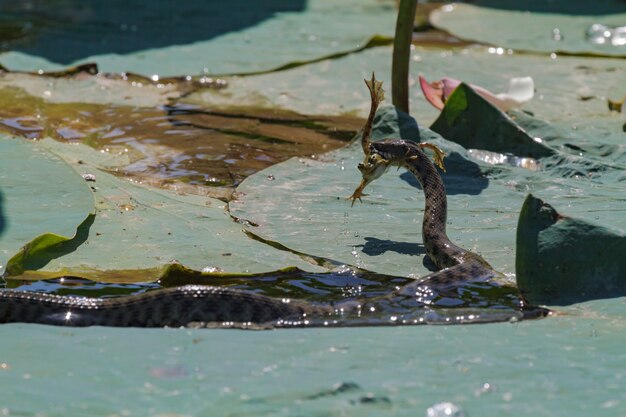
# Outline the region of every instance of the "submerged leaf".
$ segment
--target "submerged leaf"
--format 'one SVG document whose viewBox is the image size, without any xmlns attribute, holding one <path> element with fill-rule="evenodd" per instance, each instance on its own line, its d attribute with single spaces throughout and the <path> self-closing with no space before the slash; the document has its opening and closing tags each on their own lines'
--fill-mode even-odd
<svg viewBox="0 0 626 417">
<path fill-rule="evenodd" d="M 0 129 L 30 138 L 50 137 L 65 142 L 87 144 L 118 159 L 115 172 L 160 187 L 185 188 L 187 192 L 206 193 L 222 199 L 230 198 L 233 186 L 252 173 L 293 156 L 318 154 L 342 146 L 351 138 L 362 123 L 361 118 L 346 116 L 321 116 L 313 117 L 292 112 L 243 107 L 224 110 L 205 110 L 196 106 L 136 107 L 127 105 L 55 101 L 26 94 L 21 88 L 6 87 L 0 89 Z M 69 84 L 52 90 L 51 95 L 66 94 L 73 89 Z"/>
</svg>

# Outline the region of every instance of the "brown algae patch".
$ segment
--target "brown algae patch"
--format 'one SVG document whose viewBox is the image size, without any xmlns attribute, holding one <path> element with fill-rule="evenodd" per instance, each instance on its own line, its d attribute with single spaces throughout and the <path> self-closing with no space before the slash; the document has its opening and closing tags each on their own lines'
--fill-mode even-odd
<svg viewBox="0 0 626 417">
<path fill-rule="evenodd" d="M 177 184 L 205 187 L 234 187 L 246 177 L 267 167 L 295 156 L 313 156 L 336 149 L 346 144 L 362 126 L 363 119 L 351 116 L 307 116 L 283 110 L 241 107 L 222 110 L 207 110 L 194 106 L 173 104 L 168 106 L 146 107 L 84 103 L 53 103 L 31 95 L 16 87 L 0 88 L 0 131 L 31 139 L 50 137 L 62 142 L 86 144 L 100 151 L 128 155 L 130 164 L 111 170 L 117 175 L 129 177 L 139 182 L 145 181 L 157 186 L 168 187 Z"/>
</svg>

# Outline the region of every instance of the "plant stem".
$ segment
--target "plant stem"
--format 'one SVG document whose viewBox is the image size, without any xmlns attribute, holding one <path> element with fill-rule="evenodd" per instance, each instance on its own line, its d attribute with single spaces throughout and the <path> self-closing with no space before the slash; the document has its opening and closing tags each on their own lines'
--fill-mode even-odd
<svg viewBox="0 0 626 417">
<path fill-rule="evenodd" d="M 395 107 L 407 113 L 409 112 L 408 88 L 409 70 L 410 47 L 412 39 L 413 26 L 416 12 L 417 0 L 400 0 L 394 41 L 394 45 L 392 63 L 392 102 Z"/>
</svg>

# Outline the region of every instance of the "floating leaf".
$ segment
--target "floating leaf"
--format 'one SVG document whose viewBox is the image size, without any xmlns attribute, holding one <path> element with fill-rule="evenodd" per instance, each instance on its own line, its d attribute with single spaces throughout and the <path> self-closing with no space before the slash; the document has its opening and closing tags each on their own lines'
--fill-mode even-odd
<svg viewBox="0 0 626 417">
<path fill-rule="evenodd" d="M 626 13 L 622 12 L 609 15 L 569 15 L 553 13 L 531 13 L 525 10 L 504 10 L 459 3 L 445 6 L 431 14 L 430 20 L 435 27 L 445 30 L 463 39 L 478 41 L 499 47 L 530 51 L 616 56 L 626 56 L 623 45 L 613 45 L 609 42 L 597 43 L 587 34 L 592 25 L 597 24 L 621 26 L 626 20 Z"/>
<path fill-rule="evenodd" d="M 528 134 L 508 116 L 486 100 L 466 84 L 462 83 L 454 91 L 447 101 L 439 117 L 430 128 L 449 140 L 455 141 L 466 148 L 483 149 L 495 152 L 507 152 L 524 157 L 540 158 L 553 155 L 555 151 L 538 142 Z"/>
<path fill-rule="evenodd" d="M 532 77 L 536 89 L 534 99 L 524 105 L 523 109 L 544 120 L 548 120 L 572 134 L 580 134 L 586 141 L 600 131 L 604 134 L 615 132 L 622 136 L 621 127 L 624 119 L 608 111 L 605 96 L 620 101 L 626 93 L 626 74 L 622 71 L 623 59 L 560 57 L 555 59 L 533 55 L 489 53 L 486 48 L 469 48 L 442 52 L 417 46 L 412 52 L 411 73 L 409 92 L 411 114 L 424 125 L 431 124 L 440 114 L 424 98 L 416 78 L 421 73 L 427 79 L 439 79 L 444 71 L 446 75 L 476 85 L 488 86 L 493 91 L 505 91 L 511 78 L 524 74 Z M 365 117 L 369 109 L 370 97 L 361 80 L 371 77 L 372 70 L 385 85 L 390 85 L 391 73 L 391 47 L 379 47 L 334 60 L 305 66 L 278 73 L 253 76 L 232 80 L 227 90 L 201 90 L 185 97 L 182 101 L 208 108 L 240 107 L 244 103 L 253 107 L 278 108 L 305 114 L 358 114 Z"/>
<path fill-rule="evenodd" d="M 76 232 L 76 228 L 94 209 L 93 197 L 84 179 L 62 160 L 38 144 L 21 139 L 0 135 L 0 275 L 4 272 L 8 259 L 18 252 L 19 248 L 27 242 L 35 240 L 33 249 L 37 251 L 51 245 L 56 245 L 71 238 Z"/>
<path fill-rule="evenodd" d="M 93 224 L 95 216 L 91 213 L 84 222 L 77 228 L 75 236 L 70 238 L 50 233 L 41 235 L 31 241 L 21 248 L 22 249 L 7 262 L 6 273 L 9 276 L 15 276 L 23 274 L 26 270 L 37 270 L 47 265 L 50 261 L 54 259 L 72 252 L 87 240 L 90 226 Z"/>
<path fill-rule="evenodd" d="M 387 173 L 368 187 L 369 196 L 352 208 L 346 198 L 360 182 L 360 175 L 355 167 L 362 159 L 361 147 L 356 142 L 350 147 L 332 152 L 320 161 L 292 159 L 247 178 L 238 189 L 239 199 L 230 203 L 231 213 L 258 226 L 248 226 L 251 232 L 299 251 L 336 260 L 381 273 L 414 277 L 426 275 L 433 268 L 426 258 L 421 235 L 423 197 L 416 180 L 407 172 Z M 377 113 L 373 132 L 374 140 L 397 137 L 433 143 L 446 151 L 445 165 L 448 171 L 442 174 L 448 196 L 448 234 L 454 243 L 479 253 L 498 270 L 513 277 L 515 270 L 515 232 L 520 208 L 527 193 L 549 194 L 552 200 L 572 205 L 573 212 L 584 217 L 593 216 L 617 227 L 624 224 L 623 211 L 624 201 L 615 198 L 621 186 L 614 182 L 626 180 L 623 172 L 597 160 L 589 161 L 584 158 L 558 153 L 546 160 L 550 162 L 544 170 L 532 171 L 503 165 L 495 167 L 472 158 L 470 152 L 426 129 L 419 129 L 411 119 L 387 107 Z M 276 180 L 267 182 L 266 175 L 272 175 Z"/>
<path fill-rule="evenodd" d="M 313 260 L 308 261 L 293 253 L 279 250 L 250 238 L 242 231 L 242 226 L 231 219 L 222 201 L 197 195 L 181 195 L 132 183 L 99 170 L 96 164 L 102 154 L 80 145 L 64 144 L 48 139 L 41 143 L 68 162 L 81 174 L 95 174 L 96 181 L 91 183 L 96 203 L 96 215 L 86 237 L 70 254 L 52 259 L 43 267 L 37 262 L 40 272 L 62 275 L 72 275 L 74 270 L 81 277 L 86 270 L 137 270 L 150 269 L 169 264 L 175 260 L 189 268 L 196 270 L 248 273 L 270 271 L 289 266 L 296 266 L 309 271 L 324 271 Z M 37 261 L 46 255 L 37 251 Z M 152 280 L 159 277 L 151 275 Z M 76 148 L 83 148 L 77 153 Z"/>
<path fill-rule="evenodd" d="M 128 2 L 120 1 L 99 5 L 95 3 L 82 5 L 84 12 L 77 16 L 73 8 L 65 8 L 58 5 L 48 9 L 38 6 L 49 14 L 53 30 L 49 31 L 44 23 L 36 25 L 34 31 L 41 31 L 38 42 L 14 43 L 12 51 L 0 54 L 0 63 L 12 70 L 51 70 L 84 62 L 96 62 L 100 70 L 106 72 L 132 72 L 150 76 L 240 73 L 270 70 L 290 63 L 315 60 L 328 55 L 358 49 L 376 34 L 392 36 L 396 13 L 392 5 L 372 0 L 348 0 L 338 3 L 332 0 L 295 0 L 278 4 L 260 2 L 252 4 L 246 2 L 182 4 L 173 10 L 169 4 L 153 3 L 150 8 L 138 7 L 129 12 Z M 28 17 L 29 10 L 13 9 L 14 19 Z M 287 36 L 275 36 L 279 32 Z"/>
<path fill-rule="evenodd" d="M 517 231 L 516 269 L 518 286 L 530 304 L 562 305 L 602 298 L 620 297 L 626 295 L 626 261 L 623 255 L 626 250 L 626 236 L 622 233 L 591 222 L 565 216 L 556 211 L 551 205 L 529 194 L 521 210 Z"/>
<path fill-rule="evenodd" d="M 359 143 L 355 142 L 352 146 L 328 154 L 321 161 L 292 159 L 249 177 L 238 188 L 238 199 L 230 203 L 231 213 L 256 225 L 248 227 L 251 232 L 280 243 L 289 248 L 385 274 L 418 277 L 430 272 L 432 265 L 426 259 L 421 237 L 421 212 L 424 205 L 423 196 L 411 174 L 401 171 L 396 174 L 390 172 L 374 182 L 368 189 L 370 195 L 350 209 L 350 202 L 345 199 L 359 183 L 361 178 L 356 166 L 363 158 Z M 442 175 L 449 194 L 449 234 L 454 242 L 481 253 L 494 265 L 506 272 L 512 272 L 514 233 L 517 204 L 521 205 L 522 196 L 498 183 L 492 185 L 477 163 L 473 162 L 461 147 L 445 140 L 435 133 L 426 129 L 418 129 L 414 121 L 405 115 L 398 115 L 392 108 L 386 107 L 378 111 L 374 122 L 373 139 L 378 140 L 389 137 L 400 137 L 432 143 L 446 152 L 445 165 L 448 171 Z M 266 180 L 267 174 L 276 178 L 272 181 Z M 481 238 L 478 246 L 476 237 L 479 233 Z M 494 205 L 491 197 L 501 203 Z"/>
</svg>

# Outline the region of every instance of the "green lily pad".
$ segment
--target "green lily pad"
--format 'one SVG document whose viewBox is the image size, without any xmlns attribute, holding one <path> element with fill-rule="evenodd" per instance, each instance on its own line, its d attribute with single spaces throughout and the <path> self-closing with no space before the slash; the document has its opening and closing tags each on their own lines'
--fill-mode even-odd
<svg viewBox="0 0 626 417">
<path fill-rule="evenodd" d="M 579 135 L 574 137 L 549 123 L 519 111 L 512 111 L 510 116 L 500 111 L 465 84 L 461 84 L 448 99 L 440 116 L 433 124 L 431 128 L 446 138 L 454 141 L 471 150 L 471 155 L 475 158 L 494 163 L 508 163 L 534 170 L 542 169 L 557 177 L 577 177 L 582 176 L 597 179 L 601 176 L 604 183 L 610 177 L 615 181 L 622 181 L 624 177 L 624 153 L 619 151 L 618 131 L 610 132 L 610 124 L 608 134 L 604 134 L 601 141 L 595 138 L 584 138 Z"/>
<path fill-rule="evenodd" d="M 9 72 L 0 77 L 0 88 L 17 90 L 21 89 L 31 96 L 50 103 L 75 103 L 94 104 L 121 105 L 143 107 L 154 107 L 167 104 L 173 99 L 179 98 L 186 90 L 186 85 L 171 82 L 159 84 L 148 82 L 137 82 L 127 81 L 123 79 L 82 73 L 77 75 L 58 77 Z"/>
<path fill-rule="evenodd" d="M 62 158 L 81 174 L 95 176 L 95 181 L 90 183 L 96 203 L 96 215 L 86 234 L 74 251 L 64 256 L 48 260 L 45 266 L 40 265 L 41 252 L 36 254 L 35 262 L 40 272 L 47 277 L 65 275 L 85 276 L 86 271 L 137 270 L 137 280 L 156 280 L 162 275 L 161 267 L 176 261 L 196 271 L 210 271 L 247 273 L 273 271 L 288 266 L 295 266 L 308 271 L 325 271 L 313 261 L 307 261 L 294 253 L 279 250 L 250 238 L 244 232 L 241 225 L 230 219 L 224 202 L 212 198 L 195 195 L 181 195 L 120 179 L 99 169 L 102 164 L 101 153 L 82 145 L 63 144 L 47 138 L 40 143 Z M 151 270 L 155 273 L 141 274 L 139 270 Z M 15 267 L 16 271 L 21 272 L 25 267 Z M 17 263 L 22 261 L 19 257 L 13 259 Z M 105 154 L 105 161 L 110 159 Z"/>
<path fill-rule="evenodd" d="M 463 39 L 481 42 L 500 47 L 516 50 L 614 56 L 626 56 L 626 46 L 622 43 L 614 45 L 608 40 L 597 44 L 586 34 L 592 25 L 599 24 L 610 26 L 623 26 L 626 21 L 626 12 L 619 13 L 601 16 L 593 15 L 570 15 L 551 13 L 532 13 L 522 10 L 502 10 L 465 4 L 456 4 L 445 6 L 433 12 L 430 17 L 431 23 L 436 27 L 447 31 Z"/>
<path fill-rule="evenodd" d="M 612 58 L 559 57 L 553 60 L 546 56 L 489 53 L 487 48 L 469 48 L 443 52 L 417 46 L 411 53 L 411 78 L 409 88 L 410 112 L 422 125 L 430 125 L 441 113 L 427 102 L 416 80 L 419 73 L 432 82 L 445 76 L 483 87 L 495 93 L 506 91 L 510 78 L 524 76 L 532 76 L 536 91 L 534 99 L 524 105 L 523 109 L 534 113 L 536 117 L 556 123 L 568 134 L 593 135 L 597 132 L 604 134 L 615 131 L 622 137 L 623 116 L 607 109 L 607 98 L 620 101 L 626 94 L 626 73 L 622 72 L 623 60 Z M 344 57 L 274 73 L 238 78 L 229 80 L 229 88 L 222 90 L 200 90 L 185 97 L 182 101 L 206 107 L 236 107 L 245 104 L 260 107 L 285 109 L 303 114 L 335 114 L 348 113 L 366 116 L 369 108 L 369 94 L 363 87 L 363 79 L 371 77 L 372 70 L 386 86 L 390 86 L 392 47 L 379 47 Z"/>
<path fill-rule="evenodd" d="M 21 246 L 30 241 L 39 249 L 69 240 L 76 232 L 76 228 L 94 209 L 93 197 L 84 179 L 61 159 L 37 143 L 0 134 L 0 276 L 4 273 L 8 259 L 18 252 Z"/>
<path fill-rule="evenodd" d="M 552 206 L 529 194 L 521 210 L 518 226 L 517 237 L 516 270 L 518 286 L 528 302 L 535 304 L 561 305 L 581 302 L 593 299 L 619 297 L 626 295 L 626 261 L 623 255 L 626 250 L 626 236 L 620 231 L 616 231 L 587 221 L 565 216 L 556 211 Z"/>
<path fill-rule="evenodd" d="M 405 172 L 388 173 L 368 186 L 369 196 L 352 208 L 345 199 L 361 180 L 355 165 L 363 159 L 360 144 L 355 145 L 329 154 L 322 160 L 293 159 L 247 178 L 238 188 L 239 199 L 230 203 L 231 213 L 256 225 L 248 227 L 251 232 L 299 251 L 336 260 L 381 273 L 414 277 L 426 275 L 433 266 L 426 260 L 420 232 L 423 198 L 412 175 Z M 514 251 L 518 214 L 527 193 L 549 194 L 553 200 L 574 208 L 575 213 L 585 218 L 595 217 L 605 224 L 619 227 L 625 223 L 622 214 L 624 202 L 614 199 L 619 186 L 618 172 L 598 162 L 587 164 L 584 158 L 562 155 L 546 158 L 554 163 L 543 170 L 534 171 L 508 166 L 493 166 L 473 159 L 467 150 L 426 129 L 418 129 L 415 122 L 389 108 L 382 108 L 377 114 L 374 126 L 374 138 L 399 137 L 433 143 L 446 151 L 445 164 L 448 172 L 442 174 L 448 195 L 448 234 L 455 243 L 479 253 L 497 269 L 514 279 Z M 571 175 L 575 171 L 581 175 Z"/>
<path fill-rule="evenodd" d="M 439 117 L 430 128 L 447 139 L 458 143 L 467 148 L 483 149 L 495 152 L 509 152 L 522 157 L 542 158 L 553 155 L 555 151 L 531 137 L 507 115 L 488 102 L 467 85 L 463 83 L 453 91 Z"/>
<path fill-rule="evenodd" d="M 368 187 L 369 196 L 352 208 L 346 198 L 360 182 L 360 175 L 355 165 L 363 159 L 360 144 L 356 143 L 351 146 L 328 154 L 321 160 L 292 159 L 247 178 L 238 188 L 238 199 L 230 203 L 231 213 L 256 225 L 247 227 L 251 232 L 271 240 L 277 241 L 289 248 L 385 274 L 415 277 L 426 275 L 433 268 L 426 259 L 421 237 L 421 212 L 424 204 L 423 197 L 412 175 L 402 171 L 385 175 Z M 433 143 L 445 150 L 447 172 L 442 174 L 449 196 L 449 234 L 454 242 L 482 254 L 495 266 L 504 272 L 512 273 L 516 211 L 523 197 L 501 183 L 493 184 L 486 178 L 479 165 L 471 160 L 463 148 L 426 129 L 418 129 L 413 120 L 405 115 L 398 115 L 393 108 L 387 107 L 379 110 L 374 123 L 373 138 L 400 137 Z"/>
<path fill-rule="evenodd" d="M 39 42 L 22 47 L 18 42 L 13 51 L 0 54 L 0 63 L 12 70 L 54 70 L 84 62 L 96 62 L 102 72 L 132 72 L 147 75 L 158 74 L 162 76 L 181 75 L 243 73 L 270 70 L 292 62 L 313 60 L 340 52 L 358 49 L 376 34 L 392 36 L 396 14 L 393 1 L 351 0 L 338 3 L 331 0 L 314 0 L 294 4 L 285 8 L 262 4 L 220 4 L 217 10 L 211 5 L 180 7 L 189 14 L 183 17 L 173 13 L 168 2 L 151 4 L 150 10 L 159 10 L 159 5 L 169 10 L 156 17 L 150 12 L 134 12 L 135 22 L 116 22 L 120 15 L 128 15 L 127 2 L 108 3 L 103 11 L 96 4 L 82 6 L 89 10 L 80 16 L 98 16 L 98 22 L 81 21 L 75 13 L 71 15 L 80 21 L 59 29 L 58 21 L 53 22 L 54 31 L 46 31 L 44 24 Z M 185 24 L 178 23 L 167 32 L 167 27 L 178 19 L 185 19 Z M 49 14 L 63 13 L 63 8 L 56 6 Z M 177 37 L 182 38 L 173 44 L 166 42 Z M 68 41 L 72 43 L 72 49 L 66 51 Z M 157 31 L 151 36 L 145 35 L 152 30 Z M 115 10 L 125 10 L 116 14 Z M 202 19 L 191 20 L 195 16 Z"/>
</svg>

